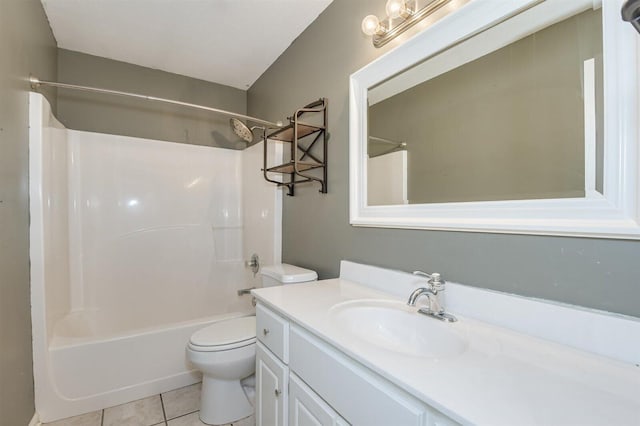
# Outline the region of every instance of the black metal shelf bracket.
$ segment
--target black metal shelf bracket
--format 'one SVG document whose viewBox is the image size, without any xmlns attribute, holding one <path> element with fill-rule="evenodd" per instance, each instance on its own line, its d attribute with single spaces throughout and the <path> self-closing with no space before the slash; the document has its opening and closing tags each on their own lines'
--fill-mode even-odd
<svg viewBox="0 0 640 426">
<path fill-rule="evenodd" d="M 322 98 L 295 111 L 293 115 L 288 118 L 290 124 L 268 133 L 266 128 L 263 132 L 264 152 L 264 162 L 263 173 L 265 180 L 281 187 L 287 187 L 289 196 L 295 196 L 295 186 L 303 183 L 316 182 L 320 184 L 320 193 L 327 193 L 327 177 L 328 135 L 327 131 L 328 103 L 327 98 Z M 269 167 L 268 154 L 268 147 L 269 141 L 291 142 L 290 155 L 291 159 L 287 163 Z M 276 173 L 283 177 L 282 181 L 270 177 L 270 173 Z M 312 149 L 319 143 L 323 145 L 312 153 Z M 315 119 L 314 125 L 309 119 Z M 307 156 L 311 161 L 305 160 Z M 307 140 L 311 140 L 310 144 Z"/>
</svg>

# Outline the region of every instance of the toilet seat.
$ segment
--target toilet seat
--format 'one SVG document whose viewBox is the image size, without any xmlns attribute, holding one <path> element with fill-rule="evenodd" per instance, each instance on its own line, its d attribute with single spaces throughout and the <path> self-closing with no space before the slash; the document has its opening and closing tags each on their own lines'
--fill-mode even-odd
<svg viewBox="0 0 640 426">
<path fill-rule="evenodd" d="M 253 344 L 256 340 L 256 325 L 255 316 L 249 316 L 220 321 L 215 323 L 207 327 L 196 332 L 192 335 L 188 345 L 190 349 L 200 352 L 212 352 L 229 350 L 239 348 Z"/>
</svg>

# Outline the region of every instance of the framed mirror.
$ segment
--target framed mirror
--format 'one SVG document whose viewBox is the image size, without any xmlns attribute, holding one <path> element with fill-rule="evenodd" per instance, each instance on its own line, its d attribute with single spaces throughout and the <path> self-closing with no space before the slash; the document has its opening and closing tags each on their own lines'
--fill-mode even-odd
<svg viewBox="0 0 640 426">
<path fill-rule="evenodd" d="M 621 238 L 640 238 L 638 123 L 638 35 L 619 17 L 622 1 L 566 0 L 479 0 L 466 3 L 409 40 L 350 76 L 350 219 L 353 226 L 364 226 Z"/>
</svg>

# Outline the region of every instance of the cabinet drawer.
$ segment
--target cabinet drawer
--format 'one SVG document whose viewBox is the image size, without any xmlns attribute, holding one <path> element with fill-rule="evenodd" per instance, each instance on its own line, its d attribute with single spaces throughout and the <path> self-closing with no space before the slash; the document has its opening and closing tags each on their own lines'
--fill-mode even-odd
<svg viewBox="0 0 640 426">
<path fill-rule="evenodd" d="M 348 422 L 355 425 L 364 425 L 425 426 L 429 420 L 428 407 L 418 400 L 336 350 L 295 325 L 290 330 L 291 349 L 289 367 L 293 371 Z"/>
<path fill-rule="evenodd" d="M 261 342 L 277 356 L 281 360 L 286 364 L 289 358 L 289 346 L 288 342 L 289 332 L 289 322 L 272 311 L 260 304 L 256 308 L 256 333 L 257 339 Z"/>
</svg>

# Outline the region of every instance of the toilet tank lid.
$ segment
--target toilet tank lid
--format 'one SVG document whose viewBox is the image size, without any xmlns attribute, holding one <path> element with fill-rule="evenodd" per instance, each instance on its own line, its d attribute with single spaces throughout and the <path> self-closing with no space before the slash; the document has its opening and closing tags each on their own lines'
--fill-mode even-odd
<svg viewBox="0 0 640 426">
<path fill-rule="evenodd" d="M 272 278 L 283 283 L 295 283 L 313 281 L 317 279 L 317 274 L 315 271 L 288 264 L 283 263 L 281 264 L 271 265 L 262 267 L 260 271 L 261 274 Z"/>
</svg>

